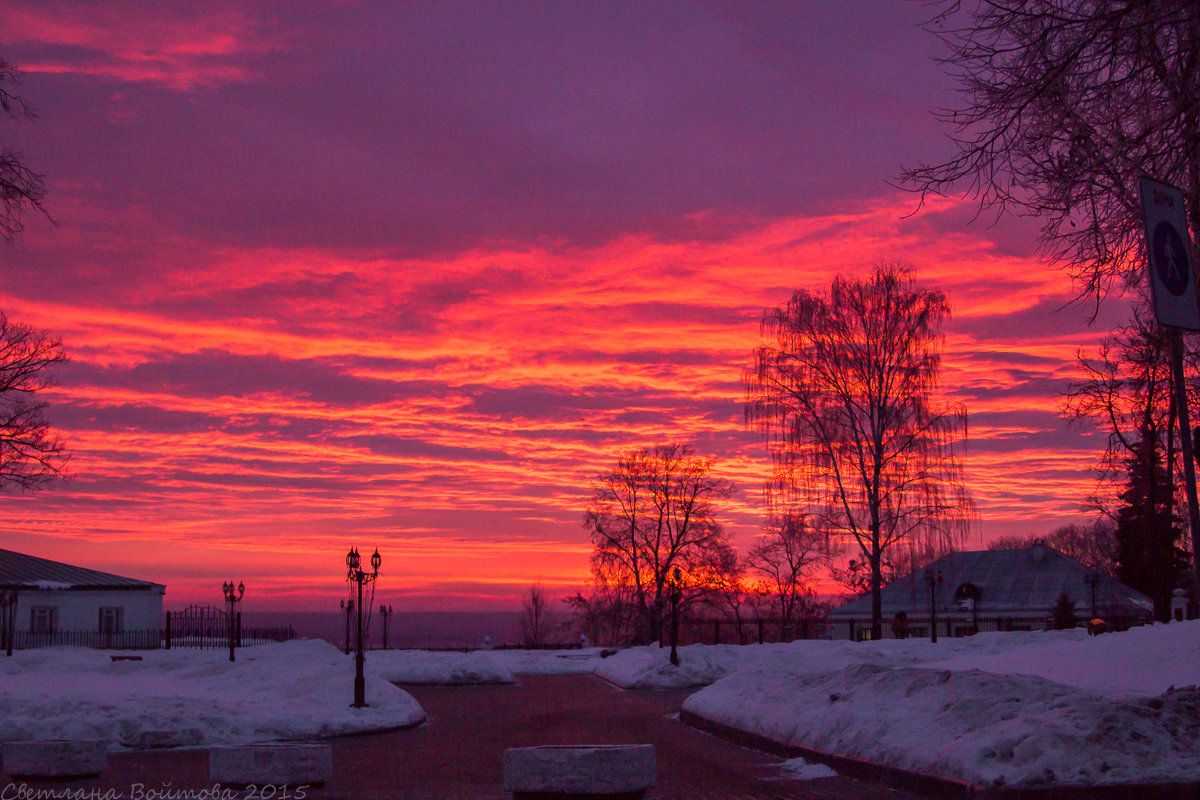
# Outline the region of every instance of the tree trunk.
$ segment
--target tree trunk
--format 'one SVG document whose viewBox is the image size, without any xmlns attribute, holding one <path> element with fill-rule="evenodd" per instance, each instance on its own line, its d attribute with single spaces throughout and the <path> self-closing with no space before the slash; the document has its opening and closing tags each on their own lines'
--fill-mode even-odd
<svg viewBox="0 0 1200 800">
<path fill-rule="evenodd" d="M 881 552 L 878 531 L 873 536 L 871 559 L 870 557 L 871 568 L 872 612 L 871 637 L 872 641 L 877 641 L 882 638 L 882 624 L 881 593 L 882 589 Z"/>
</svg>

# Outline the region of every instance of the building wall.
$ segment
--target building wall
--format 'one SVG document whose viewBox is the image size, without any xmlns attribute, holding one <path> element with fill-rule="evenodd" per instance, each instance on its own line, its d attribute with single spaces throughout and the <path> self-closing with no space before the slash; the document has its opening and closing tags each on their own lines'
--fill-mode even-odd
<svg viewBox="0 0 1200 800">
<path fill-rule="evenodd" d="M 19 593 L 15 621 L 15 631 L 30 631 L 35 607 L 56 609 L 56 632 L 98 632 L 100 628 L 100 608 L 121 608 L 122 630 L 129 631 L 162 630 L 164 587 L 156 586 L 149 590 L 25 590 Z"/>
</svg>

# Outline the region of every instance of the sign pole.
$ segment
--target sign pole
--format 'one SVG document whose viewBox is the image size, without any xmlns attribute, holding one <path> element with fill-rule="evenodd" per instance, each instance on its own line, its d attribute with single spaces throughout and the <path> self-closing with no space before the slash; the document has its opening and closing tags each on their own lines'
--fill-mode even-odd
<svg viewBox="0 0 1200 800">
<path fill-rule="evenodd" d="M 1193 570 L 1199 580 L 1200 578 L 1200 504 L 1198 500 L 1192 434 L 1189 418 L 1186 388 L 1183 366 L 1183 344 L 1181 331 L 1177 328 L 1169 328 L 1170 344 L 1177 413 L 1177 424 L 1180 436 L 1181 453 L 1184 463 L 1185 484 L 1192 544 Z M 1193 601 L 1197 603 L 1196 608 L 1200 610 L 1200 599 L 1194 591 Z M 1200 579 L 1196 590 L 1200 592 Z"/>
<path fill-rule="evenodd" d="M 1183 362 L 1183 330 L 1200 331 L 1200 306 L 1197 301 L 1197 288 L 1186 214 L 1186 197 L 1177 187 L 1143 176 L 1139 181 L 1151 292 L 1159 325 L 1168 330 L 1170 344 L 1177 424 L 1184 467 L 1185 485 L 1192 542 L 1192 560 L 1196 590 L 1193 596 L 1194 608 L 1200 611 L 1200 505 L 1197 500 L 1196 473 Z"/>
</svg>

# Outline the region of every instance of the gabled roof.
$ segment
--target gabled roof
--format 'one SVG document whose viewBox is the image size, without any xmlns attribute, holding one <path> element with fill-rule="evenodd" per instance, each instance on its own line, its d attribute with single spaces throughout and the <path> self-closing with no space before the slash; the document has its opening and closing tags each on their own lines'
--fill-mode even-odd
<svg viewBox="0 0 1200 800">
<path fill-rule="evenodd" d="M 1004 615 L 1049 615 L 1061 594 L 1065 593 L 1072 599 L 1079 614 L 1091 613 L 1092 589 L 1086 578 L 1094 575 L 1097 613 L 1102 616 L 1148 617 L 1154 609 L 1151 599 L 1115 580 L 1103 575 L 1049 546 L 1039 543 L 1025 549 L 964 552 L 951 553 L 913 574 L 897 580 L 881 590 L 882 612 L 886 619 L 901 610 L 910 615 L 927 615 L 930 605 L 930 590 L 924 577 L 927 571 L 942 572 L 942 583 L 934 588 L 934 602 L 939 614 L 957 611 L 960 605 L 955 596 L 968 583 L 979 590 L 975 613 L 979 616 Z M 868 594 L 830 612 L 832 617 L 871 618 L 871 598 Z"/>
<path fill-rule="evenodd" d="M 0 589 L 139 589 L 148 590 L 161 584 L 124 577 L 28 555 L 0 548 Z"/>
</svg>

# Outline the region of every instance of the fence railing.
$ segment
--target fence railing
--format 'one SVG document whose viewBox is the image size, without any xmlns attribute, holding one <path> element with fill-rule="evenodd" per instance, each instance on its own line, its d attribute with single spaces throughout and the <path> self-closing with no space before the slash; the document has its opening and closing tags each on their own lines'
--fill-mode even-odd
<svg viewBox="0 0 1200 800">
<path fill-rule="evenodd" d="M 139 650 L 158 649 L 161 644 L 161 630 L 136 630 L 117 633 L 104 633 L 93 631 L 67 631 L 45 632 L 15 631 L 13 637 L 14 649 L 28 649 L 65 646 L 104 649 L 118 649 Z"/>
<path fill-rule="evenodd" d="M 45 632 L 13 631 L 13 649 L 19 650 L 52 647 L 79 647 L 120 650 L 147 650 L 165 648 L 227 648 L 229 642 L 228 633 L 208 636 L 190 635 L 168 638 L 168 631 L 152 630 L 136 630 L 117 633 L 105 633 L 93 631 L 65 631 Z M 241 647 L 291 640 L 297 638 L 294 629 L 289 626 L 242 629 L 235 645 Z"/>
<path fill-rule="evenodd" d="M 832 619 L 825 617 L 808 617 L 789 621 L 774 619 L 681 619 L 679 625 L 679 644 L 745 644 L 787 642 L 806 639 L 864 640 L 870 638 L 871 625 L 868 619 Z M 938 636 L 950 638 L 968 636 L 978 632 L 1050 630 L 1056 626 L 1052 614 L 1021 616 L 1008 615 L 975 617 L 939 614 L 936 621 Z M 922 638 L 931 636 L 929 616 L 910 616 L 902 633 L 905 638 Z M 1107 616 L 1106 622 L 1111 630 L 1124 630 L 1150 621 L 1125 617 Z M 883 620 L 883 638 L 897 638 L 889 617 Z M 1086 625 L 1088 618 L 1076 616 L 1076 627 Z M 669 643 L 669 630 L 665 639 Z"/>
</svg>

